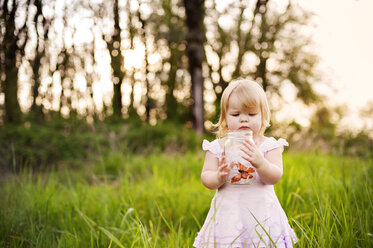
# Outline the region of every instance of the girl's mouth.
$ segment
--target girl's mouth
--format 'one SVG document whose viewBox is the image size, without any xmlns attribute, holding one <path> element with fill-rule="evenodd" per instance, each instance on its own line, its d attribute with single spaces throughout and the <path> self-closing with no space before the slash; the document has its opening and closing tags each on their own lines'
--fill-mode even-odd
<svg viewBox="0 0 373 248">
<path fill-rule="evenodd" d="M 242 126 L 244 127 L 240 127 L 239 129 L 244 130 L 246 130 L 250 128 L 246 126 Z"/>
</svg>

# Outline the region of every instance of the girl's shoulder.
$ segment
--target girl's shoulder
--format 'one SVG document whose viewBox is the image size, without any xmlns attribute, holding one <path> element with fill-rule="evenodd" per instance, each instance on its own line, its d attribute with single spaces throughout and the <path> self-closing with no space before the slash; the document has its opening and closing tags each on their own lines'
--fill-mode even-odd
<svg viewBox="0 0 373 248">
<path fill-rule="evenodd" d="M 264 153 L 277 148 L 281 148 L 283 152 L 284 147 L 289 145 L 287 141 L 286 140 L 282 138 L 276 139 L 273 137 L 264 137 L 264 139 L 262 143 L 261 143 L 259 147 L 262 152 L 264 152 Z"/>
<path fill-rule="evenodd" d="M 215 155 L 216 157 L 220 158 L 223 152 L 224 148 L 224 139 L 216 139 L 210 142 L 208 140 L 204 140 L 203 139 L 202 148 L 204 151 L 209 151 Z"/>
</svg>

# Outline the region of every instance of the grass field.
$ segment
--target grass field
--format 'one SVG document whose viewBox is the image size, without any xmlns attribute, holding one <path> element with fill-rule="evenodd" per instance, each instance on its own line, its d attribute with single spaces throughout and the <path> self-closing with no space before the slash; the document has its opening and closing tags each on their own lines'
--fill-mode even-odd
<svg viewBox="0 0 373 248">
<path fill-rule="evenodd" d="M 25 170 L 18 175 L 8 175 L 1 178 L 0 197 L 0 247 L 191 247 L 195 236 L 206 216 L 214 192 L 204 188 L 199 179 L 204 153 L 187 153 L 183 155 L 137 155 L 129 156 L 113 154 L 75 169 L 61 169 L 53 172 L 34 174 Z M 310 153 L 295 154 L 284 153 L 284 176 L 275 187 L 279 199 L 299 239 L 297 247 L 373 247 L 373 162 L 366 160 Z"/>
</svg>

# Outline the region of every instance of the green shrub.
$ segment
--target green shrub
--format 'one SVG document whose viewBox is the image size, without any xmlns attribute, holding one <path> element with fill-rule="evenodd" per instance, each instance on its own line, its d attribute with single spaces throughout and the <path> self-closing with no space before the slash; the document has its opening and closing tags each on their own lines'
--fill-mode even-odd
<svg viewBox="0 0 373 248">
<path fill-rule="evenodd" d="M 182 125 L 169 122 L 163 122 L 153 126 L 147 124 L 142 122 L 127 120 L 119 122 L 98 122 L 90 125 L 83 120 L 73 119 L 60 119 L 52 120 L 43 125 L 32 123 L 26 125 L 12 126 L 4 126 L 3 130 L 0 134 L 0 168 L 8 170 L 19 170 L 21 165 L 33 168 L 47 168 L 57 165 L 59 161 L 86 160 L 96 159 L 99 157 L 104 156 L 112 152 L 127 154 L 147 154 L 160 152 L 163 153 L 183 153 L 187 151 L 192 151 L 201 146 L 202 137 L 196 135 L 194 131 Z"/>
<path fill-rule="evenodd" d="M 0 164 L 1 168 L 15 169 L 18 170 L 21 166 L 30 166 L 34 168 L 40 168 L 53 165 L 62 160 L 81 159 L 87 159 L 89 153 L 97 153 L 97 144 L 104 145 L 108 142 L 102 136 L 93 134 L 90 130 L 88 125 L 80 126 L 73 122 L 59 120 L 55 122 L 51 122 L 45 125 L 40 125 L 32 123 L 28 126 L 5 126 L 0 134 Z M 83 125 L 83 123 L 78 124 Z"/>
</svg>

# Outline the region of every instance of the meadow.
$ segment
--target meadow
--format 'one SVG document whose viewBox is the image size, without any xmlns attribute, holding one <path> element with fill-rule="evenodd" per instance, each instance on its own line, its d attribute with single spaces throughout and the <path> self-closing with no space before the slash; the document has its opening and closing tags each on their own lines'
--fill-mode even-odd
<svg viewBox="0 0 373 248">
<path fill-rule="evenodd" d="M 34 173 L 27 169 L 1 177 L 0 194 L 0 247 L 191 247 L 208 211 L 210 202 L 214 192 L 204 188 L 200 181 L 200 172 L 204 156 L 203 152 L 186 152 L 182 154 L 153 153 L 145 155 L 125 155 L 113 152 L 88 163 L 80 168 L 62 167 L 46 172 Z M 312 152 L 304 153 L 284 152 L 284 176 L 275 188 L 278 197 L 299 239 L 296 247 L 373 247 L 373 162 L 369 159 L 360 159 L 356 157 L 346 157 Z"/>
</svg>

